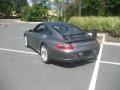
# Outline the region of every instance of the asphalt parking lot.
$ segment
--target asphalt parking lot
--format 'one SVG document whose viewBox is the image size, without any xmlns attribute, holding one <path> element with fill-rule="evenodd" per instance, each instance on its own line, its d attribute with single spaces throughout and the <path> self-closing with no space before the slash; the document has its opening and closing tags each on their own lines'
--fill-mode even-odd
<svg viewBox="0 0 120 90">
<path fill-rule="evenodd" d="M 38 53 L 37 55 L 32 49 L 24 47 L 24 42 L 23 35 L 24 31 L 34 27 L 37 23 L 20 23 L 15 21 L 17 20 L 0 20 L 0 24 L 2 24 L 0 28 L 0 90 L 88 90 L 91 84 L 95 86 L 92 90 L 119 90 L 120 88 L 120 46 L 103 44 L 100 61 L 98 62 L 99 66 L 97 69 L 98 72 L 96 73 L 97 77 L 92 81 L 91 81 L 94 76 L 94 70 L 96 66 L 96 63 L 84 62 L 79 62 L 71 64 L 61 63 L 55 63 L 47 65 L 42 62 L 40 57 Z"/>
<path fill-rule="evenodd" d="M 103 51 L 100 64 L 98 75 L 97 78 L 98 76 L 96 84 L 96 89 L 94 90 L 119 90 L 120 88 L 120 46 L 106 45 L 104 45 L 103 50 Z"/>
</svg>

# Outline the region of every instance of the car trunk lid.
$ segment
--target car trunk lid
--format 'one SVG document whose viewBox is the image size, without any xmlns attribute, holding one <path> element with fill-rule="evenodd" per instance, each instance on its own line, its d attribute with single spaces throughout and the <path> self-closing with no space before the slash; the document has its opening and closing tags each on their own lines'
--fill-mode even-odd
<svg viewBox="0 0 120 90">
<path fill-rule="evenodd" d="M 92 38 L 92 37 L 87 34 L 81 34 L 79 35 L 70 35 L 64 36 L 65 42 L 68 43 L 73 43 L 75 47 L 75 48 L 79 50 L 79 49 L 82 50 L 82 49 L 85 50 L 96 48 L 97 46 L 96 40 Z M 81 49 L 81 47 L 82 47 L 82 48 Z"/>
<path fill-rule="evenodd" d="M 72 34 L 74 35 L 65 35 L 63 36 L 65 40 L 65 42 L 75 42 L 84 41 L 93 40 L 93 38 L 87 34 L 74 34 L 76 35 Z"/>
</svg>

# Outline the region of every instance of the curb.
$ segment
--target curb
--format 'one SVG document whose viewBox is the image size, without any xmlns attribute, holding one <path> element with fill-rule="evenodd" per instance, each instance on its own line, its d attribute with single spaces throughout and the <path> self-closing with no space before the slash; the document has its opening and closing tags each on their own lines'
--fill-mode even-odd
<svg viewBox="0 0 120 90">
<path fill-rule="evenodd" d="M 15 20 L 15 22 L 20 23 L 25 23 L 34 24 L 38 24 L 43 22 L 27 22 L 19 20 Z"/>
<path fill-rule="evenodd" d="M 105 45 L 109 45 L 120 46 L 120 43 L 112 42 L 104 42 Z"/>
<path fill-rule="evenodd" d="M 105 34 L 97 33 L 97 37 L 98 35 L 99 37 L 104 35 Z M 92 33 L 87 33 L 91 36 L 92 36 Z"/>
</svg>

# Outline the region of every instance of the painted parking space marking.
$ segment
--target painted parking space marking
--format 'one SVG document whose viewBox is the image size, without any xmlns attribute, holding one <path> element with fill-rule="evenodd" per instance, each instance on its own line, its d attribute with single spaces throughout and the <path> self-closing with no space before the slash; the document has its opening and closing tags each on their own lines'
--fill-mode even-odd
<svg viewBox="0 0 120 90">
<path fill-rule="evenodd" d="M 88 90 L 95 90 L 96 82 L 99 68 L 101 57 L 102 56 L 103 44 L 105 40 L 105 35 L 103 35 L 102 43 L 101 43 L 99 52 L 96 63 L 95 64 L 94 70 L 92 76 L 90 84 Z"/>
<path fill-rule="evenodd" d="M 100 62 L 100 63 L 104 63 L 114 65 L 120 65 L 120 63 L 113 62 L 101 61 Z"/>
<path fill-rule="evenodd" d="M 39 55 L 37 53 L 24 51 L 16 50 L 3 48 L 0 48 L 1 51 L 5 51 L 14 52 L 26 54 Z"/>
<path fill-rule="evenodd" d="M 6 27 L 8 25 L 4 24 L 0 24 L 0 27 Z"/>
</svg>

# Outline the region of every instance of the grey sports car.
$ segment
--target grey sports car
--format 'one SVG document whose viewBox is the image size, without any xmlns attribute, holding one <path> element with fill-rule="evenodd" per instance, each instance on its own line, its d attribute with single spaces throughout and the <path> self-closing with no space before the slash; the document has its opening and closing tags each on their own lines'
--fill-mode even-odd
<svg viewBox="0 0 120 90">
<path fill-rule="evenodd" d="M 34 29 L 26 31 L 25 32 L 24 34 L 25 44 L 26 47 L 30 47 L 32 48 L 39 53 L 40 53 L 42 60 L 44 63 L 48 63 L 52 60 L 54 60 L 62 62 L 62 61 L 67 62 L 83 60 L 88 60 L 92 58 L 96 58 L 98 54 L 99 50 L 99 44 L 96 39 L 86 33 L 86 32 L 79 28 L 73 25 L 63 22 L 45 22 L 37 25 Z"/>
</svg>

